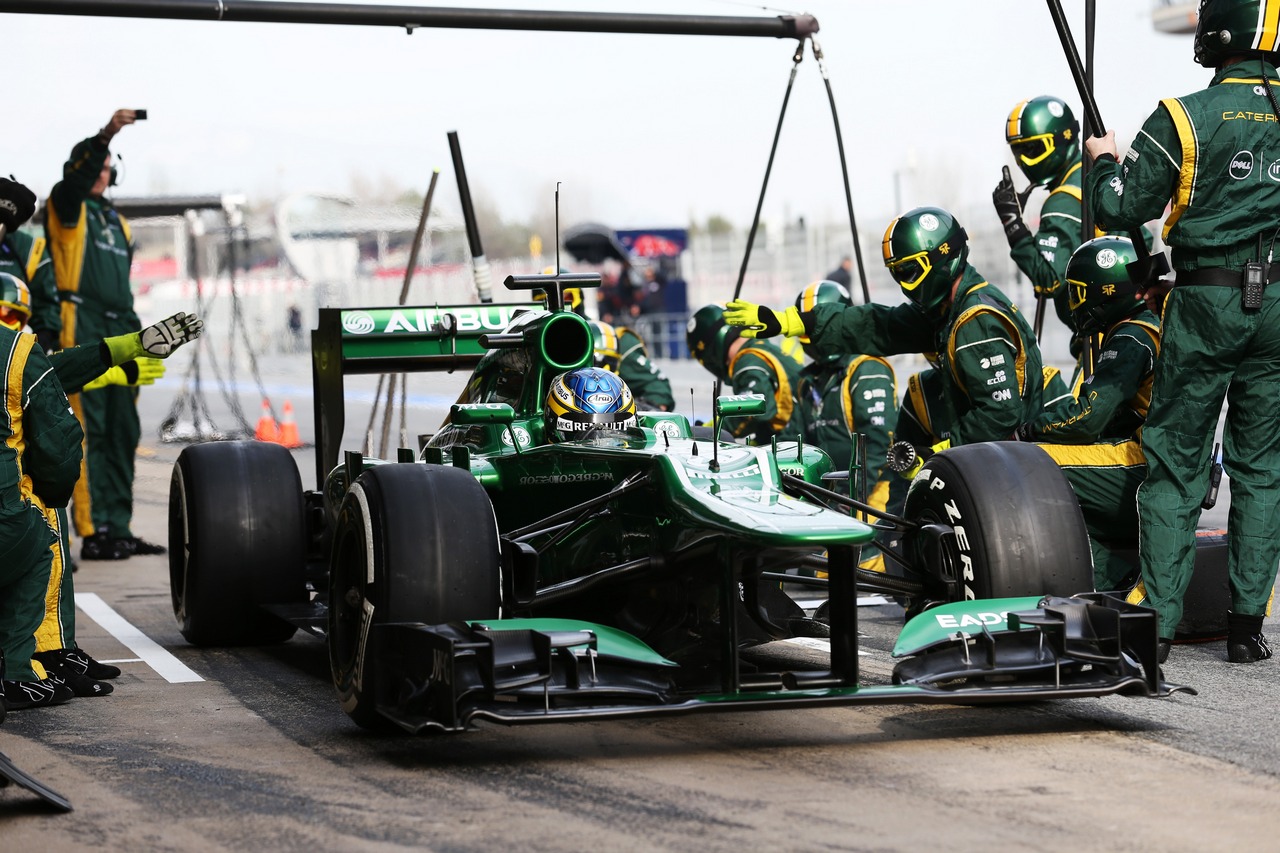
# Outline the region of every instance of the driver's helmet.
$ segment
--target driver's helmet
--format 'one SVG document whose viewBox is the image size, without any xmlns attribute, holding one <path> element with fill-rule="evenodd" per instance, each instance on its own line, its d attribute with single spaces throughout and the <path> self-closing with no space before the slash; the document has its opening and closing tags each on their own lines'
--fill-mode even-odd
<svg viewBox="0 0 1280 853">
<path fill-rule="evenodd" d="M 690 353 L 709 371 L 723 381 L 728 381 L 728 358 L 730 345 L 740 334 L 740 328 L 727 325 L 724 316 L 724 306 L 720 304 L 709 304 L 699 309 L 690 317 L 687 327 L 687 343 Z"/>
<path fill-rule="evenodd" d="M 937 207 L 920 207 L 907 212 L 889 224 L 881 244 L 884 263 L 909 300 L 931 315 L 938 315 L 949 298 L 953 283 L 964 269 L 969 251 L 966 232 L 949 212 Z"/>
<path fill-rule="evenodd" d="M 1217 68 L 1230 56 L 1264 56 L 1274 63 L 1274 54 L 1280 47 L 1280 3 L 1275 0 L 1202 0 L 1199 9 L 1197 27 L 1193 41 L 1195 62 L 1205 67 Z"/>
<path fill-rule="evenodd" d="M 849 293 L 843 285 L 829 280 L 820 280 L 807 285 L 796 297 L 795 306 L 802 314 L 811 311 L 819 304 L 838 304 L 849 307 L 853 304 Z M 816 360 L 838 360 L 842 357 L 838 354 L 824 357 L 818 356 L 808 336 L 801 336 L 800 341 L 807 355 Z"/>
<path fill-rule="evenodd" d="M 1093 334 L 1107 330 L 1118 322 L 1139 312 L 1145 303 L 1135 299 L 1136 288 L 1128 276 L 1125 266 L 1138 258 L 1132 240 L 1123 237 L 1103 236 L 1086 242 L 1077 248 L 1069 260 L 1065 273 L 1072 324 L 1078 333 Z"/>
<path fill-rule="evenodd" d="M 593 363 L 595 367 L 604 369 L 614 373 L 620 373 L 620 351 L 618 334 L 616 330 L 611 324 L 598 320 L 588 320 L 593 340 Z"/>
<path fill-rule="evenodd" d="M 1018 167 L 1032 184 L 1042 186 L 1063 175 L 1080 157 L 1079 125 L 1067 103 L 1056 97 L 1043 95 L 1018 103 L 1007 118 L 1005 136 Z"/>
<path fill-rule="evenodd" d="M 635 402 L 627 385 L 619 376 L 601 368 L 591 367 L 577 369 L 558 375 L 553 381 L 546 401 L 545 416 L 547 435 L 554 441 L 565 441 L 586 437 L 593 429 L 620 432 L 637 425 Z"/>
<path fill-rule="evenodd" d="M 22 329 L 27 323 L 31 315 L 31 300 L 29 288 L 23 280 L 9 273 L 0 273 L 0 323 L 16 331 Z"/>
</svg>

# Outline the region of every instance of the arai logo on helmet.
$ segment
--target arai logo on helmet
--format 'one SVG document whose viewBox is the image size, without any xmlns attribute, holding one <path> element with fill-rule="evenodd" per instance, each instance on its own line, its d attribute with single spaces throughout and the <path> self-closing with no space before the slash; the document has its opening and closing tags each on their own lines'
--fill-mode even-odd
<svg viewBox="0 0 1280 853">
<path fill-rule="evenodd" d="M 1119 262 L 1119 257 L 1113 249 L 1108 248 L 1104 248 L 1096 254 L 1095 262 L 1100 269 L 1109 269 L 1115 266 Z"/>
<path fill-rule="evenodd" d="M 1242 180 L 1248 177 L 1252 173 L 1254 166 L 1254 156 L 1252 152 L 1248 150 L 1242 150 L 1233 156 L 1229 169 L 1229 175 L 1236 180 Z"/>
<path fill-rule="evenodd" d="M 376 323 L 372 315 L 364 311 L 343 312 L 342 324 L 344 329 L 351 334 L 363 335 L 374 331 Z"/>
<path fill-rule="evenodd" d="M 1064 107 L 1061 101 L 1049 101 L 1046 106 L 1047 111 L 1053 116 L 1060 119 L 1064 114 Z"/>
<path fill-rule="evenodd" d="M 603 393 L 590 394 L 586 399 L 587 403 L 594 407 L 608 406 L 615 402 L 616 398 L 615 395 Z"/>
<path fill-rule="evenodd" d="M 923 230 L 931 232 L 936 231 L 939 227 L 939 221 L 935 215 L 928 213 L 920 217 L 919 221 L 919 225 Z"/>
</svg>

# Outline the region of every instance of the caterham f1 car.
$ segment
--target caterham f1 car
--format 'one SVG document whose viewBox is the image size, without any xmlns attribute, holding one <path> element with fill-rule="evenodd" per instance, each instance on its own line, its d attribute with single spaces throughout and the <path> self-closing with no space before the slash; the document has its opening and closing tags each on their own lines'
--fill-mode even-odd
<svg viewBox="0 0 1280 853">
<path fill-rule="evenodd" d="M 822 450 L 794 442 L 752 447 L 724 441 L 677 413 L 640 413 L 637 427 L 553 441 L 543 415 L 549 387 L 557 375 L 592 363 L 592 338 L 585 320 L 562 307 L 564 287 L 599 284 L 598 275 L 509 276 L 507 288 L 545 290 L 546 304 L 321 310 L 313 344 L 317 489 L 304 491 L 292 455 L 279 445 L 250 442 L 209 443 L 185 448 L 173 470 L 169 522 L 172 601 L 183 636 L 196 645 L 266 644 L 288 640 L 300 627 L 324 639 L 341 707 L 362 727 L 461 731 L 481 720 L 515 723 L 709 711 L 905 702 L 981 703 L 1120 694 L 1163 696 L 1174 690 L 1158 674 L 1154 612 L 1092 591 L 1088 539 L 1074 494 L 1057 466 L 1034 445 L 1006 442 L 956 448 L 935 455 L 913 480 L 903 516 L 861 521 L 869 507 L 852 497 L 861 472 L 835 473 Z M 348 451 L 340 462 L 346 375 L 473 367 L 459 401 L 437 433 L 386 461 Z M 860 590 L 897 596 L 915 613 L 898 638 L 892 684 L 859 683 L 857 597 Z M 743 652 L 766 641 L 804 636 L 829 638 L 831 659 L 819 670 L 772 667 Z M 858 568 L 858 550 L 878 535 L 893 542 L 885 573 Z M 759 412 L 760 398 L 720 397 L 715 420 Z M 814 613 L 797 603 L 797 584 L 826 586 L 826 602 Z"/>
</svg>

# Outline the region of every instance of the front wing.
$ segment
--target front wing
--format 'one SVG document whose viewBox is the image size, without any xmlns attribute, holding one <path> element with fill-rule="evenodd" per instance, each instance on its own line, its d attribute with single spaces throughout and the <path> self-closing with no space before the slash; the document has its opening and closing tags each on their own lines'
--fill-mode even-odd
<svg viewBox="0 0 1280 853">
<path fill-rule="evenodd" d="M 407 731 L 463 731 L 479 721 L 514 724 L 729 711 L 899 703 L 976 704 L 1091 697 L 1115 694 L 1157 697 L 1191 689 L 1163 682 L 1155 659 L 1156 635 L 1155 613 L 1099 594 L 1066 599 L 1046 599 L 1038 609 L 1009 614 L 1009 629 L 955 637 L 924 650 L 898 665 L 892 685 L 862 686 L 832 672 L 795 671 L 737 677 L 716 693 L 678 688 L 678 667 L 630 636 L 626 647 L 615 642 L 622 632 L 584 622 L 539 628 L 505 626 L 500 619 L 486 624 L 390 624 L 373 627 L 380 647 L 377 707 L 382 714 Z"/>
</svg>

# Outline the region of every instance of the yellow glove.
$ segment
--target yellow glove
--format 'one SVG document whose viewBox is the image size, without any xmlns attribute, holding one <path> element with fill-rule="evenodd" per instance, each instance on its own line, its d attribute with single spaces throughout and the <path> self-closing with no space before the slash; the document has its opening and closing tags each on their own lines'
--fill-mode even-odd
<svg viewBox="0 0 1280 853">
<path fill-rule="evenodd" d="M 82 390 L 87 391 L 111 385 L 136 386 L 152 384 L 165 373 L 165 365 L 159 359 L 140 358 L 120 366 L 111 367 L 98 377 L 83 386 Z"/>
<path fill-rule="evenodd" d="M 781 334 L 787 337 L 805 336 L 807 333 L 799 312 L 794 306 L 790 306 L 780 314 L 773 309 L 736 299 L 727 304 L 724 315 L 726 322 L 730 325 L 743 327 L 741 335 L 748 338 L 767 338 Z"/>
</svg>

